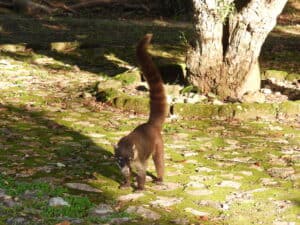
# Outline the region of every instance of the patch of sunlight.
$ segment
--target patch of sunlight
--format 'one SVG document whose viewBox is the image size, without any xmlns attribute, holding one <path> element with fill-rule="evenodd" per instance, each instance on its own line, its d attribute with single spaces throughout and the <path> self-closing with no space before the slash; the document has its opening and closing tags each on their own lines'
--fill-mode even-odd
<svg viewBox="0 0 300 225">
<path fill-rule="evenodd" d="M 300 25 L 298 24 L 294 26 L 278 26 L 276 27 L 276 31 L 283 32 L 281 33 L 295 35 L 300 35 Z"/>
<path fill-rule="evenodd" d="M 105 54 L 104 57 L 109 61 L 110 61 L 120 67 L 123 68 L 131 70 L 135 68 L 135 67 L 131 65 L 127 62 L 119 58 L 114 54 L 110 53 L 111 54 Z"/>
<path fill-rule="evenodd" d="M 161 48 L 151 48 L 150 46 L 149 50 L 150 54 L 155 57 L 159 57 L 175 60 L 181 62 L 185 61 L 184 60 L 184 55 L 180 54 L 174 54 L 174 52 L 170 51 L 172 52 L 163 51 L 159 49 Z"/>
</svg>

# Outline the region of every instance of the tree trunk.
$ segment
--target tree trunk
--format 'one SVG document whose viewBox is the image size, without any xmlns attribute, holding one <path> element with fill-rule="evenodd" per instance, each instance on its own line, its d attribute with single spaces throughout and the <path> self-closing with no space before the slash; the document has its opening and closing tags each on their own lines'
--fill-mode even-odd
<svg viewBox="0 0 300 225">
<path fill-rule="evenodd" d="M 201 91 L 205 94 L 212 92 L 224 99 L 228 97 L 235 98 L 240 98 L 244 93 L 258 90 L 260 87 L 260 77 L 258 59 L 263 44 L 267 36 L 276 24 L 276 19 L 282 10 L 288 0 L 193 0 L 194 12 L 194 28 L 195 38 L 194 43 L 190 46 L 187 56 L 187 79 L 193 84 L 199 87 Z"/>
</svg>

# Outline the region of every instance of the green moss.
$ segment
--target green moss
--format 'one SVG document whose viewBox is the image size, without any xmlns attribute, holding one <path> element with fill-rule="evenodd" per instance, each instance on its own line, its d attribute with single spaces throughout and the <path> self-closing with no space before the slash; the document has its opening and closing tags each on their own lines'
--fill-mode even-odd
<svg viewBox="0 0 300 225">
<path fill-rule="evenodd" d="M 96 93 L 96 97 L 98 101 L 105 102 L 110 102 L 118 96 L 119 94 L 117 90 L 113 88 L 107 88 L 109 89 L 105 89 L 100 91 Z"/>
<path fill-rule="evenodd" d="M 275 119 L 277 114 L 277 105 L 273 104 L 265 103 L 243 103 L 241 104 L 237 104 L 234 106 L 234 118 L 245 120 L 249 119 L 264 118 L 271 119 Z"/>
<path fill-rule="evenodd" d="M 278 80 L 284 80 L 288 74 L 289 73 L 285 71 L 273 70 L 266 70 L 263 75 L 263 79 L 267 79 L 274 78 Z"/>
<path fill-rule="evenodd" d="M 279 105 L 279 113 L 282 113 L 289 116 L 295 116 L 299 115 L 300 111 L 300 101 L 286 101 L 288 102 L 284 102 Z"/>
<path fill-rule="evenodd" d="M 132 72 L 127 72 L 120 74 L 117 75 L 113 78 L 120 81 L 121 81 L 123 85 L 133 84 L 134 83 L 141 82 L 141 76 L 139 71 L 134 71 Z"/>
<path fill-rule="evenodd" d="M 175 103 L 173 107 L 173 113 L 184 118 L 190 118 L 188 119 L 197 118 L 209 118 L 214 117 L 218 115 L 219 107 L 220 106 L 213 105 L 199 104 L 179 103 Z"/>
<path fill-rule="evenodd" d="M 300 79 L 300 74 L 295 73 L 291 73 L 287 75 L 285 79 L 289 81 L 293 82 Z"/>
</svg>

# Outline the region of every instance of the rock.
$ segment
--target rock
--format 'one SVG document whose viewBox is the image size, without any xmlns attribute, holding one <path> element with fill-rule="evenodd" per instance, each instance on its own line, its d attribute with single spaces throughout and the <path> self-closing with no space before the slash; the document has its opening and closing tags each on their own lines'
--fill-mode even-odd
<svg viewBox="0 0 300 225">
<path fill-rule="evenodd" d="M 296 222 L 287 222 L 279 221 L 275 221 L 274 223 L 273 221 L 273 225 L 296 225 Z"/>
<path fill-rule="evenodd" d="M 216 209 L 220 209 L 221 208 L 221 204 L 215 201 L 211 200 L 202 200 L 198 202 L 198 205 L 207 207 L 211 207 Z"/>
<path fill-rule="evenodd" d="M 121 201 L 130 201 L 135 200 L 139 198 L 144 196 L 144 194 L 142 193 L 133 193 L 131 194 L 125 195 L 118 197 L 118 200 Z"/>
<path fill-rule="evenodd" d="M 197 181 L 191 181 L 185 185 L 188 187 L 199 188 L 206 188 L 206 185 Z"/>
<path fill-rule="evenodd" d="M 65 186 L 72 189 L 83 191 L 90 192 L 101 193 L 102 191 L 96 188 L 94 188 L 86 184 L 80 183 L 66 183 Z"/>
<path fill-rule="evenodd" d="M 62 168 L 66 167 L 66 165 L 62 163 L 58 162 L 57 161 L 56 165 L 58 168 Z"/>
<path fill-rule="evenodd" d="M 271 178 L 261 178 L 260 181 L 263 186 L 277 186 L 279 183 L 273 179 Z"/>
<path fill-rule="evenodd" d="M 101 92 L 109 89 L 118 90 L 122 87 L 122 82 L 118 80 L 108 79 L 109 80 L 101 81 L 97 84 L 97 92 Z"/>
<path fill-rule="evenodd" d="M 166 85 L 164 86 L 167 94 L 168 95 L 172 96 L 173 98 L 176 97 L 180 96 L 180 91 L 182 87 L 179 85 Z"/>
<path fill-rule="evenodd" d="M 240 171 L 240 174 L 247 176 L 252 176 L 253 174 L 253 172 L 251 171 Z"/>
<path fill-rule="evenodd" d="M 161 196 L 157 196 L 157 200 L 151 201 L 150 204 L 155 206 L 168 207 L 173 205 L 176 204 L 180 203 L 182 200 L 182 198 L 174 198 Z"/>
<path fill-rule="evenodd" d="M 272 90 L 268 88 L 262 88 L 260 91 L 264 94 L 268 95 L 272 94 Z"/>
<path fill-rule="evenodd" d="M 11 218 L 7 219 L 6 224 L 9 225 L 23 225 L 28 224 L 28 221 L 23 217 L 13 217 L 15 218 Z"/>
<path fill-rule="evenodd" d="M 160 219 L 161 215 L 149 209 L 145 208 L 142 206 L 131 206 L 126 209 L 126 211 L 127 213 L 134 214 L 138 215 L 144 218 L 145 219 L 152 220 L 156 220 Z"/>
<path fill-rule="evenodd" d="M 266 70 L 263 75 L 264 79 L 267 79 L 274 78 L 279 81 L 283 81 L 288 74 L 286 71 L 272 70 Z"/>
<path fill-rule="evenodd" d="M 208 216 L 209 214 L 209 213 L 196 210 L 192 208 L 185 208 L 184 210 L 189 213 L 193 214 L 193 215 L 202 217 L 203 216 Z"/>
<path fill-rule="evenodd" d="M 185 218 L 180 218 L 170 221 L 174 224 L 181 225 L 188 225 L 189 224 L 189 220 Z"/>
<path fill-rule="evenodd" d="M 197 189 L 195 190 L 187 190 L 186 192 L 191 195 L 198 196 L 202 196 L 214 194 L 213 193 L 211 190 L 205 189 Z"/>
<path fill-rule="evenodd" d="M 91 210 L 91 214 L 95 216 L 102 216 L 113 213 L 114 211 L 110 205 L 104 204 L 99 204 L 97 207 Z"/>
<path fill-rule="evenodd" d="M 66 202 L 63 198 L 59 197 L 53 197 L 49 199 L 49 206 L 53 207 L 66 206 L 70 206 L 68 202 Z"/>
<path fill-rule="evenodd" d="M 150 188 L 153 190 L 160 191 L 171 191 L 176 189 L 182 186 L 179 183 L 165 182 L 162 184 L 156 185 Z"/>
<path fill-rule="evenodd" d="M 207 172 L 208 173 L 213 171 L 213 169 L 205 167 L 199 167 L 194 170 L 197 172 Z"/>
<path fill-rule="evenodd" d="M 249 92 L 242 96 L 242 100 L 243 102 L 252 103 L 264 103 L 265 101 L 265 95 L 262 93 L 258 91 L 254 92 Z"/>
<path fill-rule="evenodd" d="M 131 219 L 127 217 L 123 217 L 121 218 L 114 218 L 110 220 L 110 224 L 118 224 L 116 225 L 121 224 L 127 222 L 129 222 Z"/>
<path fill-rule="evenodd" d="M 185 157 L 197 156 L 199 154 L 196 152 L 185 152 L 181 154 Z"/>
<path fill-rule="evenodd" d="M 287 168 L 281 167 L 274 167 L 267 170 L 267 172 L 268 172 L 270 176 L 280 178 L 286 179 L 285 178 L 289 177 L 295 173 L 295 170 L 291 167 L 285 167 Z"/>
<path fill-rule="evenodd" d="M 241 184 L 239 183 L 238 182 L 225 180 L 226 181 L 223 181 L 216 186 L 223 187 L 228 187 L 238 189 L 240 188 Z"/>
<path fill-rule="evenodd" d="M 127 72 L 119 74 L 114 77 L 114 79 L 122 82 L 122 84 L 127 85 L 135 83 L 138 83 L 142 81 L 141 79 L 141 75 L 140 75 L 139 71 L 134 71 L 132 72 Z"/>
</svg>

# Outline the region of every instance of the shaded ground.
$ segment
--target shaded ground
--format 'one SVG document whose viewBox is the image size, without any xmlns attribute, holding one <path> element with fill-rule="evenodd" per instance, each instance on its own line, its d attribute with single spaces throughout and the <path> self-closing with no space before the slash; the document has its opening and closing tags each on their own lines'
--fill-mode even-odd
<svg viewBox="0 0 300 225">
<path fill-rule="evenodd" d="M 150 23 L 146 26 L 136 22 L 125 23 L 120 21 L 55 19 L 45 22 L 17 17 L 1 17 L 1 32 L 0 43 L 5 44 L 26 43 L 27 49 L 21 47 L 16 52 L 15 46 L 6 46 L 7 51 L 1 52 L 0 65 L 0 174 L 0 211 L 2 224 L 54 224 L 64 221 L 69 221 L 73 224 L 99 224 L 103 223 L 120 224 L 238 224 L 284 224 L 300 222 L 299 192 L 300 182 L 300 126 L 296 121 L 288 123 L 283 122 L 253 121 L 248 122 L 207 120 L 193 121 L 168 121 L 164 127 L 164 134 L 166 153 L 166 186 L 157 186 L 148 181 L 146 191 L 142 194 L 129 195 L 133 190 L 118 190 L 121 177 L 112 157 L 112 146 L 122 136 L 147 118 L 143 115 L 137 115 L 117 110 L 80 97 L 80 93 L 88 86 L 102 80 L 104 76 L 114 75 L 135 65 L 133 54 L 136 41 L 147 30 L 155 33 L 155 43 L 153 51 L 159 61 L 170 62 L 182 62 L 184 53 L 184 40 L 189 36 L 189 28 L 179 26 L 174 28 Z M 279 32 L 274 32 L 266 43 L 263 54 L 263 66 L 299 73 L 299 36 L 285 35 Z M 51 42 L 79 41 L 81 47 L 74 46 L 50 51 Z M 102 192 L 98 194 L 95 190 L 81 191 L 66 188 L 67 183 L 88 184 Z M 49 206 L 49 200 L 53 197 L 62 197 L 70 206 Z M 279 57 L 285 51 L 294 56 L 288 59 L 289 65 L 285 64 L 286 57 Z M 98 208 L 113 208 L 102 214 L 93 212 Z M 274 49 L 279 37 L 284 43 L 278 51 Z M 149 171 L 154 173 L 152 162 Z"/>
</svg>

